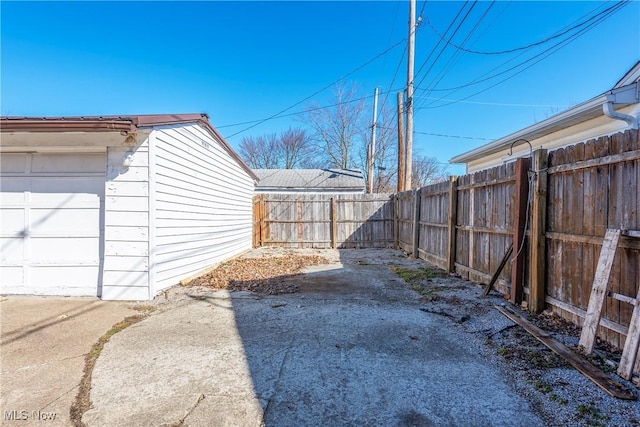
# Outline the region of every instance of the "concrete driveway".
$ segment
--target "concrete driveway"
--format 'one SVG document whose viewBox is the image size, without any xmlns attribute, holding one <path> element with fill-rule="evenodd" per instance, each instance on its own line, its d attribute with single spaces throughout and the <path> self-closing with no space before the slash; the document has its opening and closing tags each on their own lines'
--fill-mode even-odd
<svg viewBox="0 0 640 427">
<path fill-rule="evenodd" d="M 84 367 L 84 358 L 94 343 L 116 323 L 135 312 L 128 303 L 106 302 L 90 298 L 12 297 L 0 297 L 0 350 L 1 370 L 0 393 L 0 412 L 3 425 L 29 426 L 33 425 L 70 426 L 69 414 L 71 404 L 75 398 Z"/>
<path fill-rule="evenodd" d="M 396 252 L 387 250 L 387 258 L 380 255 L 375 263 L 341 257 L 339 262 L 317 268 L 305 276 L 293 278 L 301 289 L 300 293 L 267 297 L 246 293 L 221 291 L 191 295 L 115 335 L 105 347 L 94 369 L 91 396 L 93 407 L 82 419 L 88 426 L 171 425 L 210 426 L 291 426 L 324 425 L 428 426 L 435 425 L 470 426 L 519 426 L 544 425 L 524 399 L 514 392 L 504 374 L 482 357 L 478 345 L 440 316 L 421 311 L 422 301 L 387 268 Z"/>
</svg>

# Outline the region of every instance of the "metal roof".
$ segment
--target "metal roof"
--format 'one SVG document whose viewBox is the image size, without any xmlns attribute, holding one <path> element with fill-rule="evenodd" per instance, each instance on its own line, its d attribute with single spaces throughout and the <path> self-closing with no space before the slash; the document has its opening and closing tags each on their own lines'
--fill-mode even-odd
<svg viewBox="0 0 640 427">
<path fill-rule="evenodd" d="M 364 191 L 365 183 L 361 170 L 351 169 L 255 169 L 253 170 L 260 180 L 256 185 L 256 190 L 288 191 Z"/>
<path fill-rule="evenodd" d="M 204 113 L 190 113 L 188 114 L 163 114 L 129 115 L 79 116 L 39 117 L 0 116 L 0 132 L 6 133 L 11 132 L 15 133 L 26 132 L 53 133 L 76 132 L 120 132 L 124 135 L 144 128 L 163 125 L 187 123 L 197 123 L 206 128 L 223 147 L 256 182 L 258 178 L 253 172 L 231 147 L 221 135 L 208 120 L 208 115 Z"/>
</svg>

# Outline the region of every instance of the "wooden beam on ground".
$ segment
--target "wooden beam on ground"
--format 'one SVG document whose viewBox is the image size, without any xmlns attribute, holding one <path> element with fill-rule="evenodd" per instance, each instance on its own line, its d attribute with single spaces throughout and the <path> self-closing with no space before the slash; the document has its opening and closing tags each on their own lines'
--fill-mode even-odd
<svg viewBox="0 0 640 427">
<path fill-rule="evenodd" d="M 513 244 L 511 244 L 507 250 L 500 263 L 500 264 L 491 279 L 489 283 L 486 287 L 483 293 L 483 296 L 486 297 L 489 293 L 498 279 L 501 272 L 504 268 L 507 262 L 511 256 L 513 252 Z"/>
<path fill-rule="evenodd" d="M 621 399 L 628 400 L 636 400 L 636 396 L 632 391 L 627 389 L 621 384 L 615 381 L 595 366 L 555 339 L 546 332 L 532 324 L 521 316 L 515 312 L 506 307 L 494 306 L 498 311 L 523 328 L 534 337 L 548 348 L 565 360 L 581 373 L 611 396 Z"/>
<path fill-rule="evenodd" d="M 456 237 L 457 215 L 457 185 L 458 179 L 454 176 L 450 177 L 449 194 L 448 228 L 448 241 L 447 264 L 447 269 L 449 273 L 455 273 L 456 248 Z"/>
<path fill-rule="evenodd" d="M 525 227 L 527 219 L 528 195 L 529 188 L 528 175 L 529 160 L 525 158 L 519 158 L 516 162 L 515 208 L 514 217 L 514 221 L 513 244 L 515 256 L 515 261 L 512 266 L 512 282 L 510 300 L 513 304 L 521 304 L 523 297 L 523 286 L 525 259 L 526 252 L 523 245 L 526 231 Z"/>
<path fill-rule="evenodd" d="M 607 288 L 618 242 L 621 234 L 621 230 L 611 229 L 607 229 L 603 243 L 594 278 L 586 316 L 584 321 L 579 344 L 584 347 L 586 355 L 592 352 L 605 298 L 607 294 Z"/>
<path fill-rule="evenodd" d="M 545 234 L 546 228 L 547 192 L 547 174 L 546 170 L 547 166 L 548 156 L 547 150 L 543 149 L 538 149 L 533 154 L 533 169 L 536 174 L 536 180 L 533 188 L 531 216 L 530 266 L 529 270 L 531 275 L 528 307 L 531 312 L 538 313 L 544 311 L 545 307 L 546 279 L 546 238 Z"/>
</svg>

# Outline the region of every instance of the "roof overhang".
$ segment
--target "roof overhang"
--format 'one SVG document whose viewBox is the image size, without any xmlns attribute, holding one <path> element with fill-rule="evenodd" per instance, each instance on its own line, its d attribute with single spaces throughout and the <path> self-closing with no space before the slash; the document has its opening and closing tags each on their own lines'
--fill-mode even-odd
<svg viewBox="0 0 640 427">
<path fill-rule="evenodd" d="M 637 82 L 614 89 L 599 96 L 533 125 L 487 144 L 454 157 L 450 159 L 450 163 L 467 163 L 509 148 L 513 145 L 515 147 L 546 136 L 575 125 L 603 116 L 603 104 L 610 102 L 619 106 L 625 106 L 638 103 L 640 99 L 640 84 Z"/>
<path fill-rule="evenodd" d="M 217 140 L 228 153 L 255 182 L 260 180 L 210 123 L 206 114 L 200 113 L 189 114 L 165 114 L 118 116 L 38 117 L 0 117 L 0 151 L 8 152 L 26 149 L 30 151 L 60 151 L 71 149 L 78 151 L 88 151 L 103 150 L 110 146 L 132 146 L 147 137 L 156 126 L 192 123 L 198 123 L 210 132 L 213 138 Z"/>
</svg>

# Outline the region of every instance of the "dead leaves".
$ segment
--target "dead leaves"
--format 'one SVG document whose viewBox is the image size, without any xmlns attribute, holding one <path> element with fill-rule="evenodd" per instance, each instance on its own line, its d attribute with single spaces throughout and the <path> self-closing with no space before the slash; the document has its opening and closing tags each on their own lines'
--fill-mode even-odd
<svg viewBox="0 0 640 427">
<path fill-rule="evenodd" d="M 273 295 L 287 293 L 293 293 L 299 290 L 297 285 L 287 280 L 300 274 L 303 268 L 314 265 L 324 264 L 328 262 L 325 258 L 313 255 L 300 255 L 288 254 L 284 256 L 259 258 L 240 258 L 222 264 L 212 271 L 189 282 L 184 286 L 201 286 L 235 291 L 242 290 Z"/>
</svg>

